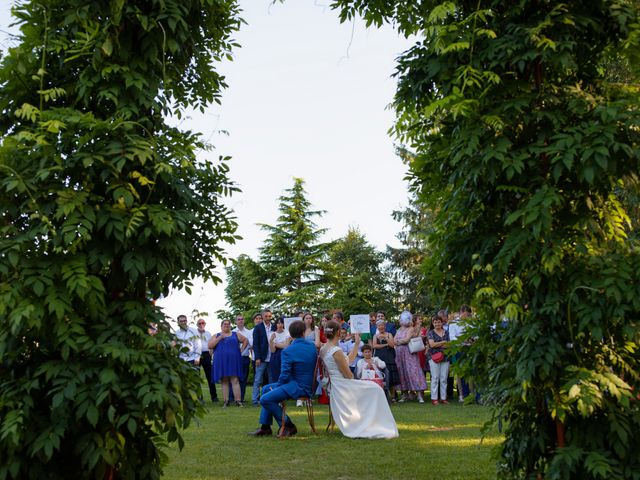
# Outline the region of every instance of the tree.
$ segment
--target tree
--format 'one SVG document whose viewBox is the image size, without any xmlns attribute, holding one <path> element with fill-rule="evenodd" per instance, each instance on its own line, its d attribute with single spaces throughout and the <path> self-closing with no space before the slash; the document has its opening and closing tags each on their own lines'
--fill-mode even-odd
<svg viewBox="0 0 640 480">
<path fill-rule="evenodd" d="M 350 228 L 346 235 L 336 241 L 328 253 L 327 272 L 327 300 L 324 308 L 340 308 L 343 312 L 352 314 L 367 313 L 373 310 L 382 309 L 386 311 L 393 310 L 392 294 L 389 290 L 382 266 L 384 259 L 383 254 L 370 245 L 363 234 L 358 229 Z"/>
<path fill-rule="evenodd" d="M 417 36 L 417 43 L 400 57 L 397 70 L 398 86 L 394 102 L 397 115 L 395 134 L 415 152 L 410 171 L 421 201 L 436 212 L 429 242 L 433 249 L 424 266 L 437 291 L 454 302 L 474 295 L 480 314 L 474 333 L 478 338 L 466 360 L 467 373 L 475 372 L 487 400 L 495 400 L 496 419 L 505 420 L 505 441 L 500 447 L 499 476 L 507 478 L 634 478 L 640 470 L 640 440 L 630 434 L 640 428 L 639 379 L 640 248 L 636 239 L 628 236 L 628 215 L 619 196 L 619 187 L 637 174 L 640 151 L 638 76 L 640 27 L 637 2 L 620 0 L 596 2 L 406 1 L 373 2 L 334 0 L 343 21 L 361 13 L 369 24 L 393 23 L 403 34 Z M 626 57 L 634 82 L 614 83 L 606 76 L 605 66 L 615 52 Z"/>
<path fill-rule="evenodd" d="M 279 216 L 275 226 L 264 224 L 260 226 L 269 233 L 260 251 L 260 264 L 265 273 L 266 282 L 263 287 L 265 305 L 287 312 L 302 309 L 310 309 L 319 304 L 322 297 L 326 256 L 331 244 L 318 241 L 327 230 L 318 228 L 313 219 L 326 212 L 319 210 L 312 210 L 304 189 L 304 180 L 294 177 L 294 184 L 279 199 Z"/>
<path fill-rule="evenodd" d="M 231 262 L 226 268 L 226 272 L 227 284 L 225 288 L 225 294 L 230 310 L 219 310 L 217 313 L 219 318 L 229 320 L 235 323 L 235 316 L 239 313 L 243 315 L 247 320 L 248 326 L 252 317 L 263 304 L 271 304 L 270 298 L 264 298 L 263 286 L 266 284 L 266 273 L 262 266 L 247 255 L 243 254 Z"/>
<path fill-rule="evenodd" d="M 402 223 L 402 227 L 396 236 L 403 246 L 399 248 L 387 246 L 385 255 L 389 263 L 385 273 L 389 278 L 390 287 L 397 298 L 396 302 L 401 309 L 407 309 L 411 311 L 426 312 L 434 309 L 435 300 L 433 290 L 423 272 L 423 265 L 431 251 L 427 239 L 432 232 L 433 211 L 427 207 L 413 194 L 409 198 L 409 205 L 403 210 L 392 211 L 392 215 L 395 220 Z"/>
<path fill-rule="evenodd" d="M 195 152 L 208 149 L 196 134 L 168 125 L 165 116 L 181 116 L 190 105 L 201 109 L 219 98 L 225 82 L 210 66 L 234 47 L 231 36 L 241 23 L 234 0 L 151 0 L 146 2 L 58 0 L 48 2 L 22 1 L 13 10 L 21 26 L 20 44 L 9 51 L 0 64 L 0 454 L 0 478 L 159 478 L 164 456 L 160 449 L 166 440 L 182 442 L 180 432 L 201 409 L 197 395 L 201 383 L 196 371 L 178 358 L 163 316 L 150 300 L 173 288 L 188 288 L 194 275 L 217 280 L 213 265 L 224 260 L 223 242 L 234 242 L 236 224 L 221 199 L 236 189 L 227 177 L 226 157 L 217 162 L 199 161 Z M 147 333 L 148 322 L 158 322 L 160 333 L 154 337 Z"/>
</svg>

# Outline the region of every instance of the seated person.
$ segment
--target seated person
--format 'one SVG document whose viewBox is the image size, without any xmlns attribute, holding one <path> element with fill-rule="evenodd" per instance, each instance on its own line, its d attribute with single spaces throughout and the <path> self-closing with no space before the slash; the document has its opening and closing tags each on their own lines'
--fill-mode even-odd
<svg viewBox="0 0 640 480">
<path fill-rule="evenodd" d="M 261 425 L 257 430 L 248 434 L 255 436 L 267 436 L 272 434 L 271 426 L 274 418 L 281 428 L 282 408 L 279 403 L 287 399 L 295 399 L 311 396 L 314 372 L 317 359 L 316 345 L 303 339 L 305 328 L 303 321 L 294 321 L 289 328 L 289 333 L 293 340 L 289 347 L 283 350 L 281 356 L 281 372 L 277 382 L 263 387 L 260 399 L 261 411 L 259 420 Z M 287 415 L 284 427 L 281 432 L 281 436 L 291 436 L 297 434 L 297 429 Z"/>
<path fill-rule="evenodd" d="M 382 370 L 386 368 L 385 362 L 378 357 L 372 357 L 372 347 L 366 343 L 362 348 L 364 358 L 358 361 L 356 367 L 356 378 L 364 379 L 383 378 Z"/>
<path fill-rule="evenodd" d="M 332 320 L 325 326 L 325 331 L 328 341 L 326 345 L 322 347 L 320 353 L 329 381 L 328 385 L 330 398 L 331 413 L 336 424 L 344 435 L 351 438 L 394 438 L 398 436 L 398 429 L 388 404 L 384 391 L 372 382 L 367 381 L 355 380 L 349 366 L 355 359 L 361 338 L 356 334 L 355 348 L 352 348 L 348 357 L 338 345 L 340 334 L 340 327 L 338 323 Z"/>
</svg>

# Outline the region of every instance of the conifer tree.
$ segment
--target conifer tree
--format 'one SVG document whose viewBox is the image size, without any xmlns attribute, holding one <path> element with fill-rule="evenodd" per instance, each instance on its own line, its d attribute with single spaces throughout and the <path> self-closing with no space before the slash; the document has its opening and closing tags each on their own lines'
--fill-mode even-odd
<svg viewBox="0 0 640 480">
<path fill-rule="evenodd" d="M 304 179 L 294 177 L 294 183 L 279 199 L 279 215 L 276 225 L 260 224 L 268 235 L 260 251 L 260 264 L 265 276 L 265 283 L 263 287 L 265 303 L 286 313 L 301 309 L 310 309 L 319 304 L 324 289 L 326 256 L 331 244 L 319 241 L 327 229 L 318 228 L 314 220 L 326 212 L 319 210 L 312 210 L 304 188 Z"/>
</svg>

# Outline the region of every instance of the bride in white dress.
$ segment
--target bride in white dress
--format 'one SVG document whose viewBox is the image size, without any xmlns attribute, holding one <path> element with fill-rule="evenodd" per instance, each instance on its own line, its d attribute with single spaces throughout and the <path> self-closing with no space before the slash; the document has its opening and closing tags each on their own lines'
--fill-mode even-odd
<svg viewBox="0 0 640 480">
<path fill-rule="evenodd" d="M 327 344 L 319 352 L 329 376 L 330 388 L 330 407 L 335 422 L 344 435 L 351 438 L 395 438 L 399 435 L 396 423 L 389 407 L 386 397 L 382 388 L 373 382 L 354 379 L 349 367 L 357 355 L 360 340 L 359 335 L 355 335 L 356 339 L 355 345 L 348 357 L 338 345 L 340 328 L 338 323 L 330 320 L 325 327 L 324 332 L 328 340 Z"/>
</svg>

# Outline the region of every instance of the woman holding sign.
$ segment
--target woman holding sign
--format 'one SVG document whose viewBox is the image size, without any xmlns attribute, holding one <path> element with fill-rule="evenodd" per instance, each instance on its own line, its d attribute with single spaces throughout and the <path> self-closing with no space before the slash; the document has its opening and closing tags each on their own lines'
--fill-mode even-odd
<svg viewBox="0 0 640 480">
<path fill-rule="evenodd" d="M 340 325 L 332 320 L 325 326 L 325 331 L 328 341 L 326 345 L 321 348 L 320 355 L 328 374 L 331 411 L 334 421 L 344 435 L 351 438 L 394 438 L 398 436 L 398 429 L 388 404 L 383 390 L 375 383 L 363 380 L 355 380 L 349 366 L 356 357 L 360 342 L 359 334 L 355 334 L 355 344 L 348 356 L 338 346 L 340 331 Z"/>
</svg>

